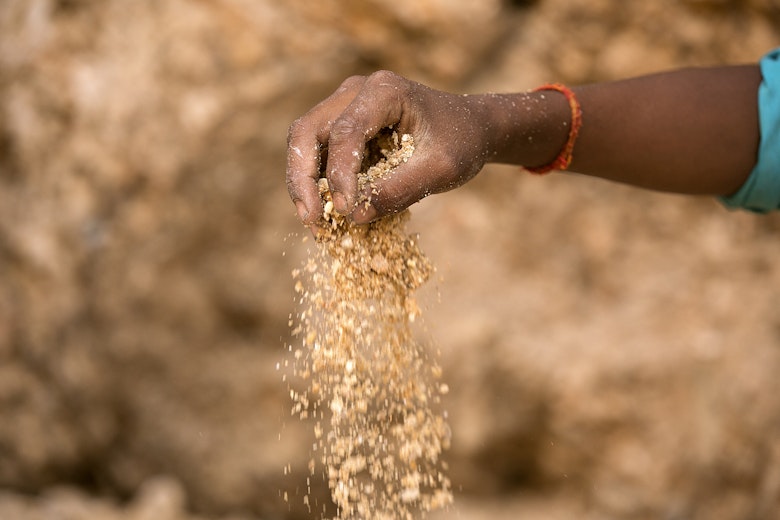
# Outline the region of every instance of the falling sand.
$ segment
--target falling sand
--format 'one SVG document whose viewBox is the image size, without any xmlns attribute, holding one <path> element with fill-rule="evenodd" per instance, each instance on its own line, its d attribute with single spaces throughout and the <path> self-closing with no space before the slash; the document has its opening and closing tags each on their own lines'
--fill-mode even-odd
<svg viewBox="0 0 780 520">
<path fill-rule="evenodd" d="M 300 311 L 291 323 L 296 344 L 292 349 L 294 376 L 304 389 L 291 391 L 293 414 L 312 422 L 316 440 L 309 467 L 312 475 L 322 470 L 341 519 L 413 519 L 452 503 L 451 486 L 441 454 L 449 447 L 450 433 L 445 414 L 436 411 L 448 387 L 441 382 L 441 369 L 425 344 L 415 339 L 411 327 L 421 314 L 414 297 L 416 290 L 430 278 L 434 268 L 419 248 L 417 238 L 405 232 L 408 210 L 361 227 L 334 213 L 326 179 L 320 179 L 320 191 L 324 201 L 323 225 L 304 265 L 293 272 Z M 414 148 L 411 136 L 386 131 L 370 143 L 359 182 L 371 194 L 376 180 L 392 174 L 393 168 L 410 157 Z"/>
</svg>

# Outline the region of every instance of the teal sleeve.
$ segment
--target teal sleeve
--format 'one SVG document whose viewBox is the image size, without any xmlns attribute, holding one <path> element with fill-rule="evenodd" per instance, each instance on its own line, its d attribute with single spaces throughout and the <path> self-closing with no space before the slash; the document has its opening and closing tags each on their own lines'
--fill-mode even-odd
<svg viewBox="0 0 780 520">
<path fill-rule="evenodd" d="M 760 63 L 762 78 L 758 93 L 758 103 L 760 134 L 760 141 L 757 162 L 748 178 L 740 189 L 732 195 L 720 198 L 721 202 L 730 208 L 741 208 L 760 213 L 780 209 L 780 47 L 763 56 Z"/>
</svg>

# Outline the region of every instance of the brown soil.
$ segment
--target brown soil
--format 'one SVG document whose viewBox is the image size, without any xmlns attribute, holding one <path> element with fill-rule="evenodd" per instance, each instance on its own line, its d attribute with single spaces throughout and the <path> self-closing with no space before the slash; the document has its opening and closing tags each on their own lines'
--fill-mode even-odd
<svg viewBox="0 0 780 520">
<path fill-rule="evenodd" d="M 326 480 L 338 518 L 411 519 L 452 503 L 451 485 L 442 456 L 450 444 L 451 432 L 443 414 L 434 408 L 447 388 L 441 381 L 441 369 L 428 347 L 413 336 L 412 326 L 421 313 L 414 294 L 431 277 L 433 266 L 417 245 L 417 238 L 407 234 L 405 229 L 409 214 L 408 210 L 360 227 L 334 212 L 327 179 L 319 179 L 324 205 L 323 218 L 317 230 L 316 244 L 301 268 L 293 271 L 296 292 L 300 297 L 300 308 L 291 323 L 294 342 L 289 346 L 292 375 L 302 390 L 291 387 L 292 413 L 312 422 L 315 440 L 310 463 L 311 476 L 316 476 L 318 469 Z M 397 165 L 410 159 L 414 149 L 412 136 L 383 132 L 367 146 L 367 166 L 357 177 L 364 205 L 379 192 L 375 181 L 389 177 Z M 306 494 L 303 501 L 317 511 L 321 507 Z M 327 504 L 321 506 L 322 518 L 328 515 Z"/>
</svg>

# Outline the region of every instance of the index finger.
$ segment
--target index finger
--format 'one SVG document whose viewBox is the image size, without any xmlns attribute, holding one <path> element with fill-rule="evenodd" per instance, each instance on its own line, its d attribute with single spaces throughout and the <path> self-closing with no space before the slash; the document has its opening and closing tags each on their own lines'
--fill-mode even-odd
<svg viewBox="0 0 780 520">
<path fill-rule="evenodd" d="M 409 91 L 409 81 L 389 71 L 379 71 L 366 78 L 359 92 L 333 123 L 330 129 L 328 144 L 328 155 L 326 173 L 329 182 L 335 210 L 342 214 L 350 214 L 355 210 L 358 200 L 358 182 L 357 177 L 363 161 L 366 143 L 375 136 L 383 128 L 401 123 L 404 112 L 405 100 Z"/>
<path fill-rule="evenodd" d="M 332 123 L 352 100 L 363 78 L 357 76 L 346 79 L 333 94 L 317 105 L 306 114 L 292 123 L 288 132 L 286 181 L 289 194 L 295 205 L 299 217 L 304 224 L 309 226 L 315 223 L 322 214 L 322 202 L 317 184 L 320 174 L 323 151 L 328 141 Z"/>
</svg>

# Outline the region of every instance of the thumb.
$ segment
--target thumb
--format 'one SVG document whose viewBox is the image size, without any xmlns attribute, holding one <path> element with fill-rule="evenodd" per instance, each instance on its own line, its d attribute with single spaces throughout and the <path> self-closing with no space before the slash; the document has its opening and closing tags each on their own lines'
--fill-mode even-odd
<svg viewBox="0 0 780 520">
<path fill-rule="evenodd" d="M 432 193 L 434 191 L 425 183 L 426 175 L 420 170 L 421 162 L 410 159 L 406 162 L 401 162 L 387 171 L 386 175 L 378 177 L 364 187 L 361 196 L 364 202 L 357 205 L 351 216 L 352 220 L 358 224 L 365 224 L 387 215 L 402 211 Z"/>
</svg>

